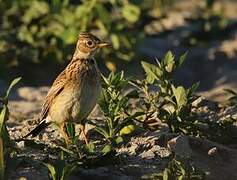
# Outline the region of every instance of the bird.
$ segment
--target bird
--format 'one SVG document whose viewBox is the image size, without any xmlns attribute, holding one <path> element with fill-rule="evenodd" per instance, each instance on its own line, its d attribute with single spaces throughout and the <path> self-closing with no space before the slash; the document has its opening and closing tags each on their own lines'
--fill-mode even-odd
<svg viewBox="0 0 237 180">
<path fill-rule="evenodd" d="M 99 38 L 92 34 L 87 32 L 81 32 L 78 37 L 78 39 L 74 53 L 70 62 L 62 72 L 57 76 L 47 94 L 43 103 L 41 112 L 37 121 L 37 126 L 27 134 L 23 137 L 26 138 L 29 136 L 35 137 L 44 129 L 48 126 L 53 123 L 57 125 L 61 135 L 64 139 L 67 145 L 71 143 L 71 141 L 66 131 L 65 130 L 65 126 L 68 122 L 76 124 L 81 124 L 81 131 L 84 137 L 85 143 L 88 145 L 87 137 L 85 131 L 85 125 L 86 119 L 91 112 L 94 108 L 97 102 L 101 89 L 101 85 L 100 72 L 98 68 L 97 64 L 94 58 L 95 54 L 102 48 L 109 46 L 110 44 L 106 42 L 101 41 Z"/>
</svg>

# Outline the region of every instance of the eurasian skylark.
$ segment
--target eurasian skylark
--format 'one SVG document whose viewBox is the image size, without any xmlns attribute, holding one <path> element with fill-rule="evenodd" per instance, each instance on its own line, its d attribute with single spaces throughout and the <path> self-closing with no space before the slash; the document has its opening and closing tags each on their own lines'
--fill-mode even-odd
<svg viewBox="0 0 237 180">
<path fill-rule="evenodd" d="M 100 79 L 100 73 L 95 62 L 94 57 L 95 53 L 102 47 L 108 46 L 108 43 L 102 42 L 95 36 L 89 33 L 80 33 L 79 37 L 73 57 L 71 61 L 68 65 L 59 75 L 54 82 L 47 95 L 45 99 L 43 104 L 41 113 L 38 121 L 38 125 L 30 132 L 25 136 L 25 138 L 31 135 L 34 137 L 38 134 L 51 123 L 55 123 L 59 128 L 61 134 L 65 140 L 68 145 L 70 141 L 67 133 L 65 131 L 65 126 L 67 122 L 80 123 L 81 127 L 86 143 L 88 143 L 86 138 L 85 131 L 85 120 L 96 105 L 97 99 L 100 93 L 101 88 Z"/>
</svg>

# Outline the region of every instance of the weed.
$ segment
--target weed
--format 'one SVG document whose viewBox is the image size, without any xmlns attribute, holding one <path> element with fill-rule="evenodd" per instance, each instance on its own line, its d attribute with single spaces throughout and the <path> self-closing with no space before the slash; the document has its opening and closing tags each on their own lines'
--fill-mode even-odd
<svg viewBox="0 0 237 180">
<path fill-rule="evenodd" d="M 142 179 L 153 179 L 171 180 L 175 179 L 182 180 L 191 179 L 196 180 L 200 180 L 205 178 L 205 173 L 196 167 L 194 165 L 190 160 L 179 158 L 173 155 L 172 154 L 169 158 L 168 156 L 168 163 L 166 168 L 159 173 L 156 173 L 145 175 L 142 176 Z"/>
<path fill-rule="evenodd" d="M 62 150 L 60 157 L 60 159 L 56 161 L 57 162 L 53 164 L 47 163 L 42 163 L 48 168 L 49 174 L 50 179 L 55 180 L 64 180 L 68 178 L 69 176 L 77 166 L 77 163 L 69 163 L 65 160 L 63 151 Z"/>
<path fill-rule="evenodd" d="M 160 63 L 157 59 L 157 66 L 146 62 L 142 62 L 142 66 L 146 74 L 146 80 L 133 82 L 133 85 L 137 87 L 140 91 L 140 92 L 144 97 L 139 104 L 143 105 L 139 108 L 144 111 L 146 115 L 143 119 L 143 122 L 152 128 L 150 125 L 152 124 L 156 124 L 160 122 L 167 124 L 169 128 L 172 132 L 182 132 L 192 134 L 195 130 L 195 121 L 192 117 L 191 111 L 192 103 L 196 98 L 194 94 L 199 85 L 199 83 L 194 84 L 191 88 L 186 89 L 182 86 L 176 86 L 173 79 L 174 72 L 182 65 L 186 57 L 186 53 L 177 60 L 174 59 L 174 55 L 169 51 L 165 56 Z M 152 87 L 156 90 L 152 92 L 149 91 Z M 157 123 L 153 123 L 156 121 Z"/>
<path fill-rule="evenodd" d="M 102 75 L 103 81 L 102 87 L 103 87 L 100 99 L 99 100 L 99 104 L 104 116 L 105 120 L 103 124 L 95 123 L 91 123 L 95 126 L 95 130 L 102 135 L 109 144 L 104 147 L 104 152 L 109 152 L 111 149 L 111 144 L 118 144 L 123 142 L 123 135 L 130 134 L 134 130 L 134 126 L 133 119 L 140 115 L 140 113 L 134 113 L 130 112 L 130 105 L 129 100 L 139 97 L 136 90 L 127 91 L 126 88 L 130 80 L 125 78 L 123 72 L 113 74 L 115 73 L 111 73 L 107 78 Z"/>
<path fill-rule="evenodd" d="M 15 85 L 19 82 L 21 78 L 15 78 L 11 83 L 4 97 L 0 99 L 2 104 L 1 110 L 0 113 L 0 179 L 5 179 L 6 171 L 7 164 L 10 163 L 11 157 L 14 158 L 14 150 L 12 147 L 12 143 L 10 139 L 8 131 L 6 127 L 6 121 L 7 121 L 9 117 L 8 100 L 10 93 L 10 92 Z"/>
<path fill-rule="evenodd" d="M 173 157 L 175 158 L 172 158 L 168 165 L 163 171 L 163 172 L 158 174 L 158 177 L 162 177 L 163 180 L 167 180 L 178 179 L 182 180 L 185 179 L 193 179 L 198 180 L 204 179 L 205 175 L 202 171 L 196 168 L 189 160 L 180 159 Z"/>
</svg>

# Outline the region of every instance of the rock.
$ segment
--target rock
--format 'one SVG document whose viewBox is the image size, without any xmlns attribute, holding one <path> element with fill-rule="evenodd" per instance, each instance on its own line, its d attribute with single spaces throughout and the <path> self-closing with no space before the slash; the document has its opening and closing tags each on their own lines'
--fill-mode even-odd
<svg viewBox="0 0 237 180">
<path fill-rule="evenodd" d="M 167 147 L 174 153 L 180 157 L 185 158 L 190 158 L 191 156 L 192 151 L 189 145 L 189 139 L 188 137 L 183 135 L 180 135 L 172 139 L 167 142 Z"/>
<path fill-rule="evenodd" d="M 208 151 L 208 155 L 211 156 L 212 156 L 216 155 L 218 151 L 217 148 L 218 147 L 214 147 L 212 148 Z"/>
<path fill-rule="evenodd" d="M 217 111 L 219 110 L 219 106 L 217 102 L 209 100 L 202 96 L 201 96 L 192 103 L 193 107 L 209 107 L 207 108 L 213 111 Z M 199 93 L 200 95 L 202 94 L 200 93 Z"/>
<path fill-rule="evenodd" d="M 201 96 L 199 97 L 194 101 L 192 102 L 192 106 L 195 107 L 199 107 L 204 99 L 205 99 L 205 98 Z"/>
<path fill-rule="evenodd" d="M 25 142 L 23 141 L 18 142 L 16 143 L 17 147 L 17 148 L 21 149 L 21 150 L 25 148 Z"/>
<path fill-rule="evenodd" d="M 160 146 L 156 145 L 155 145 L 153 146 L 152 147 L 152 148 L 148 150 L 141 153 L 140 156 L 140 157 L 144 159 L 148 159 L 155 158 L 156 155 L 161 154 L 159 153 L 162 148 Z"/>
</svg>

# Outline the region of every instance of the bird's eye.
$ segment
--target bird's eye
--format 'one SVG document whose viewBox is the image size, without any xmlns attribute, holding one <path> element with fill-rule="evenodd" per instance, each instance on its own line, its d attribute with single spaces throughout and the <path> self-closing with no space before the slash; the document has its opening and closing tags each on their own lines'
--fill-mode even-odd
<svg viewBox="0 0 237 180">
<path fill-rule="evenodd" d="M 90 40 L 85 43 L 90 47 L 91 47 L 95 44 Z"/>
</svg>

